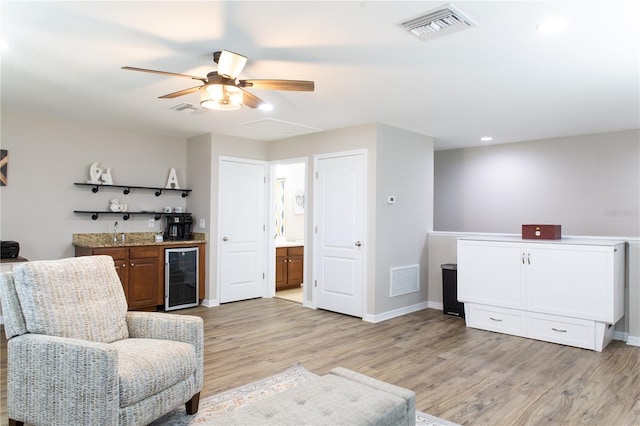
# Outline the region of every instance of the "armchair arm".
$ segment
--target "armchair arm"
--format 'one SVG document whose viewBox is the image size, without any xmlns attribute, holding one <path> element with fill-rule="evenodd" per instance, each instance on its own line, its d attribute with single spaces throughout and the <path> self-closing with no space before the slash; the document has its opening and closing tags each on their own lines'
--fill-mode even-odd
<svg viewBox="0 0 640 426">
<path fill-rule="evenodd" d="M 9 418 L 31 424 L 87 424 L 116 425 L 118 421 L 119 397 L 118 390 L 119 380 L 117 370 L 117 352 L 104 343 L 97 343 L 74 339 L 34 334 L 25 334 L 9 339 L 7 346 L 8 357 L 7 364 L 7 408 Z"/>
<path fill-rule="evenodd" d="M 204 337 L 203 322 L 202 318 L 196 316 L 161 313 L 157 312 L 128 311 L 126 318 L 130 338 L 144 338 L 164 340 L 170 340 L 188 343 L 193 345 L 195 349 L 197 365 L 200 366 L 196 372 L 196 383 L 197 389 L 201 389 L 203 381 L 203 365 Z"/>
</svg>

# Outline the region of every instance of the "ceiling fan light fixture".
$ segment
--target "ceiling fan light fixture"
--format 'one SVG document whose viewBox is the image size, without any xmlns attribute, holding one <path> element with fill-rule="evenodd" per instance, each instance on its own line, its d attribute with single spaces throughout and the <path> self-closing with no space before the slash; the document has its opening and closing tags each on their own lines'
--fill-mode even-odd
<svg viewBox="0 0 640 426">
<path fill-rule="evenodd" d="M 234 78 L 238 76 L 244 67 L 247 61 L 247 57 L 229 51 L 223 50 L 220 55 L 218 59 L 218 72 L 219 74 L 230 78 Z"/>
<path fill-rule="evenodd" d="M 201 90 L 201 101 L 200 103 L 202 107 L 213 110 L 223 110 L 227 111 L 240 109 L 242 106 L 242 90 L 234 86 L 219 84 L 210 84 Z"/>
</svg>

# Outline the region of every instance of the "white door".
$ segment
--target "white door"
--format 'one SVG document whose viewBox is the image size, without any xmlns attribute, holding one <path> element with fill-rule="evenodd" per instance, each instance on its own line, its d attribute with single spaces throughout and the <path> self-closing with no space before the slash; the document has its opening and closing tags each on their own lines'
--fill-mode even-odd
<svg viewBox="0 0 640 426">
<path fill-rule="evenodd" d="M 219 236 L 220 270 L 220 302 L 224 303 L 264 296 L 265 272 L 266 213 L 265 206 L 266 174 L 266 164 L 259 162 L 223 159 L 220 165 L 219 209 L 220 213 Z"/>
<path fill-rule="evenodd" d="M 351 154 L 338 154 L 334 157 L 328 156 L 316 157 L 315 164 L 316 177 L 315 184 L 315 259 L 316 307 L 358 317 L 363 317 L 364 273 L 366 244 L 364 240 L 366 221 L 366 160 L 364 151 Z"/>
</svg>

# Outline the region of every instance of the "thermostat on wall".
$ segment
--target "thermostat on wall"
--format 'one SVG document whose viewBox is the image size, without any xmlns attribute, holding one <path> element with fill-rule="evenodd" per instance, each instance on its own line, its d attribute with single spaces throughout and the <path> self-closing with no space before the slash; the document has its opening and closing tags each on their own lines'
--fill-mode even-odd
<svg viewBox="0 0 640 426">
<path fill-rule="evenodd" d="M 394 196 L 389 196 L 387 199 L 387 204 L 392 205 L 396 203 L 396 197 Z"/>
</svg>

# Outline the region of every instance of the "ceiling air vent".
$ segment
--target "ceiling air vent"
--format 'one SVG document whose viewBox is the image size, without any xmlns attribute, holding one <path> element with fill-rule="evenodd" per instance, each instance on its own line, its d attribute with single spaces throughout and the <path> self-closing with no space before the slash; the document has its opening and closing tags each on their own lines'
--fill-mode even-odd
<svg viewBox="0 0 640 426">
<path fill-rule="evenodd" d="M 181 103 L 170 108 L 170 109 L 187 114 L 200 114 L 204 112 L 204 110 L 199 106 L 194 105 L 186 103 Z"/>
<path fill-rule="evenodd" d="M 455 32 L 477 26 L 475 22 L 465 15 L 451 4 L 447 4 L 437 8 L 404 20 L 397 24 L 413 35 L 423 40 L 427 40 L 439 37 Z"/>
</svg>

